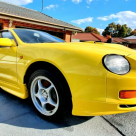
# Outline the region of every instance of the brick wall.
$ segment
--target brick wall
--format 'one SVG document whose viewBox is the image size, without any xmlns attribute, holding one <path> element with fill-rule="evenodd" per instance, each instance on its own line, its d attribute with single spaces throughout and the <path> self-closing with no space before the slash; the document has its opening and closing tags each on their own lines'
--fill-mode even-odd
<svg viewBox="0 0 136 136">
<path fill-rule="evenodd" d="M 9 26 L 9 20 L 4 19 L 0 19 L 0 23 L 4 24 L 3 25 L 3 29 L 7 29 Z"/>
<path fill-rule="evenodd" d="M 66 42 L 71 42 L 72 33 L 67 33 L 65 34 L 63 40 L 64 38 Z"/>
<path fill-rule="evenodd" d="M 61 29 L 54 28 L 52 27 L 53 28 L 50 27 L 42 26 L 29 23 L 26 23 L 17 21 L 13 21 L 12 26 L 11 28 L 15 28 L 15 26 L 24 27 L 28 28 L 32 28 L 42 30 L 49 31 L 60 32 L 64 34 L 63 36 L 63 40 L 65 40 L 67 42 L 71 42 L 71 38 L 72 32 L 70 31 L 64 31 Z M 4 24 L 3 25 L 3 29 L 8 29 L 9 27 L 9 20 L 4 19 L 0 19 L 0 23 Z"/>
</svg>

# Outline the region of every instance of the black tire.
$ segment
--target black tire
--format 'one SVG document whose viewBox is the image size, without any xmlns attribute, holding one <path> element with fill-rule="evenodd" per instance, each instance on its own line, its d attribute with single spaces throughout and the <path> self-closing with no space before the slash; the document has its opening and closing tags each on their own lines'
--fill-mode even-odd
<svg viewBox="0 0 136 136">
<path fill-rule="evenodd" d="M 53 120 L 60 119 L 60 117 L 64 116 L 67 113 L 71 113 L 72 107 L 71 103 L 72 104 L 71 98 L 68 98 L 68 97 L 65 87 L 61 82 L 59 79 L 58 79 L 52 74 L 48 71 L 44 70 L 38 70 L 36 71 L 30 76 L 28 85 L 29 95 L 31 99 L 31 101 L 33 104 L 33 105 L 40 116 L 45 119 L 49 120 Z M 57 94 L 59 101 L 59 103 L 57 109 L 54 114 L 49 116 L 50 115 L 46 115 L 40 112 L 35 105 L 33 100 L 32 99 L 32 84 L 37 77 L 39 77 L 42 76 L 49 79 L 52 82 L 56 89 Z"/>
</svg>

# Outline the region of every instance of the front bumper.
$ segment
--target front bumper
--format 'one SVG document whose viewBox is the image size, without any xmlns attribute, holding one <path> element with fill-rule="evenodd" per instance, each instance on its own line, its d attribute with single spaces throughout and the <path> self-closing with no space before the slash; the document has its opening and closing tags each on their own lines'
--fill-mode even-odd
<svg viewBox="0 0 136 136">
<path fill-rule="evenodd" d="M 136 106 L 129 108 L 122 108 L 121 109 L 120 104 L 112 103 L 102 102 L 98 102 L 82 100 L 72 99 L 74 103 L 74 105 L 72 113 L 74 115 L 90 116 L 105 115 L 107 115 L 120 113 L 124 113 L 129 112 L 136 111 Z"/>
<path fill-rule="evenodd" d="M 131 56 L 126 56 L 131 65 L 131 70 L 128 74 L 124 75 L 117 75 L 113 73 L 109 72 L 107 72 L 106 83 L 106 98 L 104 102 L 98 101 L 81 99 L 77 99 L 73 98 L 73 109 L 72 114 L 75 115 L 89 116 L 104 115 L 115 114 L 119 113 L 123 113 L 127 112 L 136 111 L 136 98 L 128 99 L 120 99 L 119 96 L 119 92 L 123 90 L 136 90 L 136 55 L 129 55 Z M 129 106 L 130 104 L 130 108 Z"/>
</svg>

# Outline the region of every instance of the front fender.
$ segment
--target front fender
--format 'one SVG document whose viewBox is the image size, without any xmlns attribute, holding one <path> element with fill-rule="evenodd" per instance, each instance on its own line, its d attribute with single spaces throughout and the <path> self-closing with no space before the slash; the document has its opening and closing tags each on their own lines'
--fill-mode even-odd
<svg viewBox="0 0 136 136">
<path fill-rule="evenodd" d="M 102 63 L 103 53 L 88 52 L 87 50 L 83 51 L 74 51 L 70 49 L 68 50 L 56 49 L 55 45 L 53 49 L 48 46 L 47 45 L 45 50 L 42 45 L 40 48 L 35 47 L 38 45 L 34 46 L 28 46 L 28 44 L 26 48 L 26 46 L 19 46 L 17 53 L 17 63 L 18 81 L 19 83 L 23 83 L 23 79 L 26 71 L 29 66 L 33 63 L 37 61 L 44 61 L 50 63 L 59 69 L 62 73 L 66 79 L 69 85 L 71 92 L 72 96 L 74 99 L 78 99 L 96 101 L 100 101 L 105 102 L 106 96 L 106 74 L 107 72 Z M 20 59 L 21 54 L 23 57 L 23 59 Z"/>
</svg>

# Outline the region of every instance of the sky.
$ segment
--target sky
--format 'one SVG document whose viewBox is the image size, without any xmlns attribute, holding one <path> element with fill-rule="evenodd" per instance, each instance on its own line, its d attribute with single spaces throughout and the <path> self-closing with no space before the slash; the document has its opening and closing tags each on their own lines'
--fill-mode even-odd
<svg viewBox="0 0 136 136">
<path fill-rule="evenodd" d="M 43 13 L 44 13 L 52 17 L 69 23 L 84 29 L 88 26 L 90 26 L 98 29 L 99 32 L 102 32 L 108 25 L 108 24 L 113 22 L 122 24 L 126 24 L 133 29 L 136 29 L 136 0 L 44 0 L 43 9 Z M 35 10 L 40 11 L 41 13 L 42 4 L 42 0 L 1 0 L 7 2 L 21 6 Z"/>
</svg>

